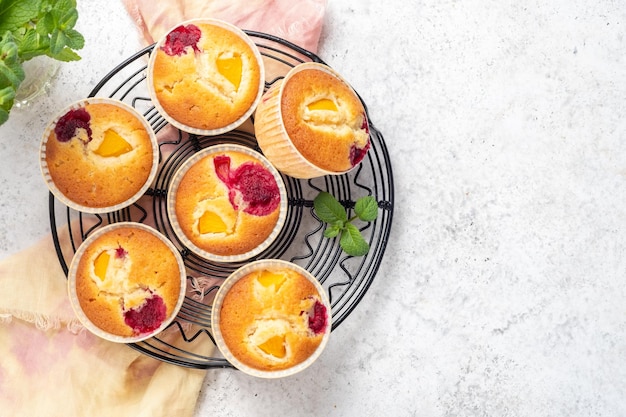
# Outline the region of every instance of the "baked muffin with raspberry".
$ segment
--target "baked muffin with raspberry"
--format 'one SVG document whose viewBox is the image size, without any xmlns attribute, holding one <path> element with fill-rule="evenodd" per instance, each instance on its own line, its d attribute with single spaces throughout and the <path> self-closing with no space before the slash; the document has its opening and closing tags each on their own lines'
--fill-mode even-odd
<svg viewBox="0 0 626 417">
<path fill-rule="evenodd" d="M 164 37 L 157 42 L 151 55 L 148 70 L 148 87 L 155 106 L 170 123 L 182 130 L 201 135 L 217 135 L 237 127 L 250 117 L 261 97 L 264 86 L 264 69 L 262 59 L 257 47 L 241 29 L 225 22 L 215 19 L 194 19 L 182 23 L 168 32 Z"/>
</svg>

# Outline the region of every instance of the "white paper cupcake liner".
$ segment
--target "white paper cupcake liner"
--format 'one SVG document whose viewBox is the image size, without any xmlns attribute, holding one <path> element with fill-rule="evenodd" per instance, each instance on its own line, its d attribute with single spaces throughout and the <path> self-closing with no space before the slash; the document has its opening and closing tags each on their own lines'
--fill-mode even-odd
<svg viewBox="0 0 626 417">
<path fill-rule="evenodd" d="M 163 37 L 157 41 L 150 56 L 147 69 L 147 83 L 148 91 L 154 106 L 167 122 L 171 124 L 180 130 L 201 136 L 213 136 L 220 135 L 235 129 L 244 123 L 254 112 L 263 95 L 265 76 L 263 59 L 257 46 L 248 36 L 243 30 L 234 25 L 218 19 L 204 18 L 197 18 L 182 22 L 169 29 Z M 184 123 L 180 122 L 168 114 L 159 102 L 152 80 L 152 76 L 156 57 L 156 51 L 162 46 L 166 39 L 166 35 L 176 28 L 182 25 L 196 24 L 197 23 L 205 23 L 217 26 L 228 30 L 236 34 L 240 37 L 250 46 L 259 65 L 260 76 L 259 89 L 256 98 L 248 110 L 237 120 L 225 126 L 214 129 L 202 129 L 189 126 Z"/>
<path fill-rule="evenodd" d="M 40 145 L 39 156 L 41 173 L 46 184 L 51 193 L 63 204 L 75 210 L 85 213 L 95 214 L 113 212 L 127 207 L 131 205 L 144 195 L 153 182 L 157 174 L 159 161 L 159 154 L 157 138 L 152 128 L 143 116 L 135 109 L 131 106 L 121 101 L 108 98 L 87 98 L 75 102 L 64 109 L 50 122 L 44 131 Z M 146 180 L 131 198 L 113 205 L 98 207 L 86 206 L 75 201 L 61 191 L 54 182 L 49 169 L 46 159 L 46 154 L 47 144 L 51 134 L 60 118 L 70 111 L 85 107 L 88 104 L 111 104 L 122 108 L 135 116 L 143 125 L 150 138 L 152 150 L 152 166 Z M 77 181 L 89 181 L 85 178 L 77 178 Z"/>
<path fill-rule="evenodd" d="M 270 379 L 287 377 L 299 373 L 313 364 L 319 357 L 328 343 L 332 326 L 331 307 L 325 291 L 317 279 L 308 271 L 296 264 L 281 259 L 266 259 L 252 262 L 240 267 L 229 276 L 220 287 L 213 302 L 211 320 L 211 326 L 216 345 L 226 360 L 238 369 L 251 376 Z M 248 366 L 235 357 L 228 347 L 223 337 L 220 327 L 220 314 L 224 299 L 226 295 L 236 282 L 252 272 L 264 269 L 289 269 L 297 272 L 309 280 L 315 287 L 322 302 L 326 307 L 328 316 L 326 328 L 321 343 L 313 353 L 304 361 L 290 368 L 272 371 L 261 370 Z"/>
<path fill-rule="evenodd" d="M 80 245 L 73 258 L 70 265 L 68 275 L 68 292 L 71 305 L 77 317 L 86 329 L 97 336 L 109 341 L 119 343 L 136 343 L 150 338 L 160 333 L 168 327 L 175 318 L 180 310 L 185 298 L 187 282 L 184 262 L 177 248 L 168 239 L 155 229 L 144 224 L 131 222 L 120 222 L 111 224 L 103 227 L 92 234 Z M 149 232 L 160 239 L 171 251 L 175 257 L 180 271 L 180 291 L 178 299 L 171 315 L 164 320 L 158 328 L 151 332 L 135 336 L 126 337 L 113 334 L 105 331 L 94 324 L 85 313 L 81 307 L 76 289 L 76 279 L 77 269 L 81 258 L 86 250 L 94 240 L 105 234 L 120 228 L 131 227 Z"/>
<path fill-rule="evenodd" d="M 178 168 L 168 189 L 167 200 L 167 212 L 174 232 L 183 244 L 196 254 L 210 261 L 228 263 L 244 261 L 258 255 L 269 247 L 278 236 L 284 225 L 287 214 L 287 195 L 284 183 L 280 174 L 272 164 L 261 154 L 245 146 L 234 144 L 222 144 L 208 147 L 198 152 L 188 159 Z M 276 181 L 280 195 L 279 217 L 270 235 L 259 245 L 253 249 L 244 253 L 231 255 L 220 255 L 212 253 L 196 245 L 185 233 L 180 226 L 175 208 L 177 189 L 186 173 L 195 163 L 208 156 L 215 154 L 223 153 L 230 151 L 237 151 L 253 157 L 261 163 L 273 176 Z"/>
<path fill-rule="evenodd" d="M 349 85 L 338 73 L 326 65 L 314 62 L 307 62 L 295 66 L 285 75 L 284 79 L 276 82 L 264 95 L 258 106 L 255 115 L 255 133 L 257 141 L 265 156 L 281 172 L 294 178 L 309 179 L 329 175 L 342 175 L 353 170 L 356 166 L 352 167 L 348 170 L 339 172 L 326 170 L 319 167 L 312 163 L 301 154 L 291 140 L 284 126 L 281 108 L 281 104 L 284 87 L 293 75 L 303 70 L 312 69 L 323 71 L 341 80 L 344 84 Z"/>
</svg>

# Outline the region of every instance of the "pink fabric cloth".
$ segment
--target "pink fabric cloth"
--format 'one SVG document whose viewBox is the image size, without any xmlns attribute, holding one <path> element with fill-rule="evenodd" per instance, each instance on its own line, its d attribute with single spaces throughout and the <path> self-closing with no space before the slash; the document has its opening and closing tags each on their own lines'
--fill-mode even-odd
<svg viewBox="0 0 626 417">
<path fill-rule="evenodd" d="M 326 0 L 242 0 L 224 1 L 208 0 L 202 1 L 190 0 L 157 1 L 153 0 L 124 0 L 125 5 L 130 14 L 136 22 L 147 44 L 151 44 L 167 33 L 171 29 L 183 21 L 195 18 L 216 18 L 226 21 L 243 29 L 269 33 L 287 40 L 312 52 L 316 52 L 321 31 L 326 4 Z"/>
</svg>

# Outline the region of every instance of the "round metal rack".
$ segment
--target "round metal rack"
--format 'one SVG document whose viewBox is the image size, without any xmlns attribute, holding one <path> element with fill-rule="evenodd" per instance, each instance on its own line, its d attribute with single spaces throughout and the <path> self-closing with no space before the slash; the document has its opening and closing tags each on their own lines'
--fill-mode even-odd
<svg viewBox="0 0 626 417">
<path fill-rule="evenodd" d="M 89 96 L 111 97 L 130 104 L 143 114 L 159 137 L 160 165 L 157 177 L 153 185 L 139 201 L 126 209 L 100 215 L 81 213 L 67 207 L 49 195 L 51 231 L 60 263 L 66 274 L 73 255 L 84 239 L 100 227 L 116 222 L 132 221 L 150 224 L 170 239 L 181 252 L 187 269 L 189 291 L 182 308 L 172 325 L 160 335 L 129 346 L 150 356 L 173 364 L 194 368 L 233 368 L 214 348 L 210 324 L 212 299 L 222 280 L 243 263 L 225 264 L 211 262 L 194 254 L 180 242 L 173 231 L 166 209 L 167 189 L 175 171 L 186 159 L 203 148 L 220 143 L 238 143 L 259 151 L 253 132 L 253 119 L 237 130 L 215 137 L 189 135 L 168 124 L 152 105 L 146 86 L 146 71 L 148 58 L 153 49 L 153 45 L 140 51 L 117 66 L 94 87 Z M 371 148 L 359 167 L 344 175 L 302 180 L 283 175 L 288 197 L 288 214 L 282 231 L 270 247 L 251 260 L 266 258 L 285 259 L 300 265 L 317 277 L 328 294 L 331 303 L 333 331 L 347 318 L 364 296 L 374 279 L 385 253 L 393 217 L 394 195 L 392 167 L 382 134 L 375 127 L 370 120 Z M 331 192 L 350 212 L 359 196 L 372 195 L 378 201 L 379 215 L 372 223 L 355 222 L 370 245 L 370 251 L 363 257 L 350 257 L 342 251 L 337 238 L 331 239 L 323 237 L 324 225 L 313 212 L 313 200 L 320 191 Z M 324 63 L 318 56 L 287 41 L 264 33 L 246 31 L 260 49 L 266 70 L 266 89 L 286 74 L 290 68 L 302 62 L 312 61 Z"/>
</svg>

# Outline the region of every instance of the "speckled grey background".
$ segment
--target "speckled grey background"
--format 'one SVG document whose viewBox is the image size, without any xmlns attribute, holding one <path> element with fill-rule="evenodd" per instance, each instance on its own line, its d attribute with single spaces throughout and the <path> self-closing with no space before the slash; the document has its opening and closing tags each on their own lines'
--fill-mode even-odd
<svg viewBox="0 0 626 417">
<path fill-rule="evenodd" d="M 396 185 L 394 222 L 386 257 L 372 286 L 354 313 L 334 332 L 332 340 L 318 362 L 298 376 L 276 381 L 257 380 L 231 370 L 209 370 L 199 398 L 196 416 L 618 416 L 626 415 L 626 41 L 626 3 L 615 1 L 411 1 L 329 0 L 319 55 L 348 79 L 367 103 L 373 123 L 383 132 L 391 155 Z M 88 42 L 82 62 L 64 66 L 51 96 L 0 127 L 0 187 L 0 256 L 7 256 L 39 239 L 48 229 L 46 189 L 39 177 L 36 152 L 39 132 L 58 107 L 83 96 L 110 68 L 140 47 L 119 0 L 105 2 L 79 1 L 80 21 Z"/>
</svg>

